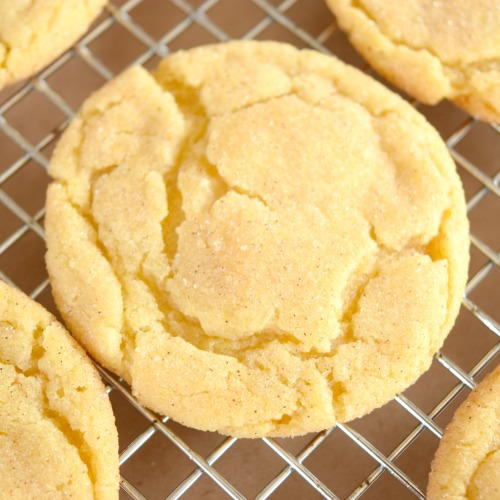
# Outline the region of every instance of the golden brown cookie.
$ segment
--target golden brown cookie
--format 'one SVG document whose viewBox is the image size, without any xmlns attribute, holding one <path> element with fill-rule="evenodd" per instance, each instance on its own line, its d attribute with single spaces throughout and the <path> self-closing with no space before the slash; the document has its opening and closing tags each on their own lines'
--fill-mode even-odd
<svg viewBox="0 0 500 500">
<path fill-rule="evenodd" d="M 461 499 L 478 500 L 492 500 L 500 498 L 500 365 L 487 378 L 482 381 L 459 408 L 447 428 L 434 458 L 430 475 L 427 494 L 429 500 Z"/>
<path fill-rule="evenodd" d="M 0 281 L 0 497 L 11 500 L 50 500 L 74 498 L 83 499 L 109 500 L 118 498 L 118 439 L 109 399 L 95 369 L 82 350 L 51 314 L 23 294 Z"/>
<path fill-rule="evenodd" d="M 85 33 L 92 22 L 99 15 L 107 0 L 0 0 L 0 89 L 8 84 L 29 76 L 37 72 L 55 59 Z"/>
<path fill-rule="evenodd" d="M 367 76 L 331 57 L 279 43 L 242 41 L 198 48 L 167 57 L 153 74 L 135 66 L 89 97 L 57 146 L 49 167 L 53 179 L 47 200 L 47 262 L 56 302 L 73 332 L 99 362 L 126 378 L 140 402 L 185 424 L 237 436 L 298 435 L 361 416 L 394 397 L 426 370 L 455 320 L 466 277 L 468 257 L 468 229 L 463 192 L 454 165 L 436 131 L 410 105 Z"/>
<path fill-rule="evenodd" d="M 371 65 L 390 81 L 424 103 L 434 104 L 445 98 L 450 99 L 470 113 L 490 122 L 500 122 L 500 0 L 327 0 L 341 27 L 348 33 L 350 40 Z"/>
</svg>

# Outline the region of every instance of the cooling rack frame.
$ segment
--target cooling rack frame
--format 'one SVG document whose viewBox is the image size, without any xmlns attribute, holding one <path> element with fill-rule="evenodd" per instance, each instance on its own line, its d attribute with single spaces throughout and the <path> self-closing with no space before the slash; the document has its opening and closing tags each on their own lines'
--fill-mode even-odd
<svg viewBox="0 0 500 500">
<path fill-rule="evenodd" d="M 108 3 L 106 13 L 79 42 L 36 76 L 24 84 L 0 104 L 0 130 L 23 151 L 17 159 L 0 173 L 0 203 L 22 221 L 22 226 L 0 241 L 0 257 L 30 230 L 42 238 L 44 234 L 42 223 L 44 208 L 31 215 L 3 189 L 3 185 L 30 160 L 47 169 L 48 161 L 42 152 L 44 148 L 55 140 L 74 116 L 75 111 L 47 80 L 77 54 L 105 80 L 113 79 L 114 74 L 89 46 L 113 25 L 119 24 L 148 48 L 130 64 L 145 64 L 155 56 L 164 57 L 169 51 L 168 45 L 193 24 L 198 24 L 216 39 L 222 41 L 230 39 L 223 26 L 219 26 L 207 14 L 220 0 L 199 1 L 195 7 L 187 0 L 167 0 L 185 14 L 184 18 L 157 40 L 135 21 L 129 13 L 144 0 L 127 0 L 119 5 Z M 436 360 L 456 378 L 456 386 L 427 414 L 405 395 L 398 395 L 394 400 L 415 419 L 415 427 L 388 455 L 384 455 L 375 445 L 349 425 L 339 423 L 336 427 L 374 460 L 379 465 L 350 493 L 348 499 L 360 498 L 386 470 L 418 498 L 425 498 L 424 492 L 395 462 L 425 428 L 440 439 L 444 431 L 435 421 L 436 417 L 451 404 L 464 387 L 474 389 L 476 376 L 490 363 L 500 350 L 498 341 L 468 372 L 443 353 L 436 354 Z M 124 382 L 98 366 L 109 392 L 117 391 L 149 422 L 149 426 L 132 440 L 120 453 L 120 467 L 135 454 L 157 433 L 163 434 L 196 465 L 196 469 L 165 496 L 170 499 L 180 498 L 204 474 L 211 478 L 227 496 L 240 500 L 246 497 L 213 466 L 237 442 L 235 438 L 227 438 L 205 458 L 197 453 L 167 425 L 168 418 L 158 416 L 138 403 Z M 315 435 L 297 456 L 292 454 L 275 440 L 266 438 L 261 441 L 283 460 L 283 468 L 255 497 L 261 499 L 269 498 L 293 472 L 306 481 L 324 498 L 338 499 L 337 494 L 315 475 L 303 462 L 328 438 L 333 429 L 329 429 Z M 38 142 L 32 143 L 5 115 L 35 89 L 41 93 L 64 114 L 64 119 Z M 272 1 L 268 0 L 250 0 L 265 13 L 263 18 L 248 31 L 242 38 L 255 38 L 272 23 L 276 23 L 299 39 L 305 45 L 325 53 L 330 53 L 324 42 L 337 28 L 333 22 L 317 36 L 313 36 L 286 14 L 299 0 Z M 446 139 L 446 144 L 456 163 L 480 183 L 480 189 L 469 199 L 467 207 L 470 213 L 489 193 L 500 197 L 500 170 L 492 177 L 485 173 L 481 167 L 460 153 L 456 147 L 469 133 L 476 120 L 468 116 Z M 499 263 L 499 253 L 477 236 L 471 233 L 471 243 L 488 261 L 469 279 L 462 305 L 495 336 L 500 336 L 500 324 L 470 298 L 471 294 Z M 120 484 L 122 492 L 134 499 L 147 498 L 122 474 Z M 44 279 L 29 294 L 35 299 L 48 287 L 48 280 Z M 0 268 L 0 278 L 16 287 L 15 282 Z M 491 126 L 500 141 L 500 128 L 497 124 Z M 370 72 L 367 66 L 363 70 Z"/>
</svg>

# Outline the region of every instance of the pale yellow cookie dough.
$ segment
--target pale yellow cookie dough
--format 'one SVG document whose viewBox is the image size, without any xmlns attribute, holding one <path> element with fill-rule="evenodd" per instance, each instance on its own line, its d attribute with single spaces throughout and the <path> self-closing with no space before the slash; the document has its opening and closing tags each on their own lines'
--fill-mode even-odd
<svg viewBox="0 0 500 500">
<path fill-rule="evenodd" d="M 456 412 L 446 430 L 435 456 L 430 474 L 427 495 L 428 500 L 466 499 L 471 500 L 494 500 L 500 498 L 500 365 L 484 380 L 474 390 Z"/>
<path fill-rule="evenodd" d="M 131 68 L 91 96 L 59 142 L 51 162 L 46 221 L 48 250 L 47 261 L 55 298 L 70 328 L 97 360 L 127 379 L 140 402 L 189 426 L 240 436 L 290 436 L 318 430 L 362 415 L 387 402 L 424 372 L 455 320 L 464 286 L 468 260 L 468 229 L 463 192 L 454 165 L 436 131 L 410 105 L 362 73 L 332 57 L 278 43 L 241 41 L 198 48 L 167 57 L 152 76 L 140 67 Z"/>
<path fill-rule="evenodd" d="M 29 76 L 35 73 L 50 63 L 82 36 L 106 4 L 106 0 L 0 0 L 0 89 L 8 84 Z"/>
<path fill-rule="evenodd" d="M 0 498 L 11 500 L 32 500 L 82 499 L 109 500 L 118 498 L 118 441 L 113 415 L 108 397 L 95 369 L 82 350 L 51 314 L 23 294 L 0 281 Z"/>
<path fill-rule="evenodd" d="M 340 25 L 348 34 L 352 43 L 375 69 L 396 85 L 424 103 L 434 104 L 444 98 L 450 99 L 470 113 L 490 122 L 500 122 L 500 0 L 327 0 Z"/>
</svg>

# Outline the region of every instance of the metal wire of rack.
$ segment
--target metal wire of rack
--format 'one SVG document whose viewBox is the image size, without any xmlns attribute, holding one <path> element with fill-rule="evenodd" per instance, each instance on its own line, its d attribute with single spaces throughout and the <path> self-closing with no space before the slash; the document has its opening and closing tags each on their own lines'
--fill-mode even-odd
<svg viewBox="0 0 500 500">
<path fill-rule="evenodd" d="M 19 224 L 0 241 L 0 279 L 17 286 L 22 286 L 2 259 L 24 237 L 31 232 L 43 238 L 43 207 L 31 213 L 4 188 L 30 161 L 46 169 L 48 165 L 46 149 L 52 145 L 74 115 L 75 110 L 51 83 L 50 78 L 77 56 L 106 81 L 116 74 L 90 47 L 113 26 L 121 26 L 146 48 L 128 64 L 146 64 L 169 53 L 171 44 L 191 27 L 199 26 L 213 39 L 222 41 L 231 38 L 226 26 L 221 26 L 211 18 L 210 11 L 223 0 L 162 0 L 175 7 L 181 18 L 161 36 L 154 36 L 134 18 L 133 11 L 146 0 L 123 0 L 107 4 L 105 14 L 79 42 L 34 78 L 16 89 L 0 103 L 0 131 L 19 151 L 14 160 L 0 170 L 0 208 L 18 219 Z M 334 431 L 341 433 L 375 461 L 373 469 L 346 497 L 356 499 L 367 493 L 383 473 L 388 473 L 403 485 L 411 497 L 426 498 L 422 489 L 396 461 L 425 430 L 440 439 L 444 432 L 435 419 L 457 398 L 464 388 L 474 388 L 476 376 L 490 363 L 500 350 L 500 344 L 496 339 L 492 345 L 470 369 L 464 369 L 441 351 L 435 360 L 454 377 L 455 383 L 443 398 L 428 411 L 422 409 L 405 395 L 398 395 L 394 401 L 413 418 L 412 430 L 389 453 L 385 453 L 351 425 L 339 424 L 312 437 L 297 455 L 277 440 L 265 438 L 261 442 L 280 459 L 282 464 L 278 473 L 255 494 L 254 498 L 265 499 L 276 493 L 291 474 L 300 477 L 312 487 L 311 493 L 326 498 L 339 498 L 339 494 L 305 464 L 306 460 L 315 453 Z M 140 486 L 127 479 L 123 466 L 156 435 L 163 435 L 172 443 L 194 464 L 194 468 L 173 490 L 164 492 L 163 497 L 176 499 L 188 493 L 201 477 L 208 476 L 219 488 L 219 493 L 237 499 L 247 498 L 227 477 L 216 468 L 216 464 L 238 441 L 234 438 L 226 438 L 206 456 L 197 452 L 168 425 L 168 417 L 159 417 L 138 403 L 124 382 L 98 367 L 110 393 L 119 393 L 148 423 L 146 429 L 134 436 L 121 451 L 120 458 L 122 495 L 136 499 L 146 498 Z M 299 5 L 300 0 L 246 0 L 262 11 L 262 17 L 244 33 L 242 38 L 257 38 L 272 24 L 287 32 L 297 43 L 327 53 L 331 52 L 326 42 L 337 30 L 332 18 L 320 33 L 314 35 L 288 14 Z M 471 117 L 466 117 L 446 138 L 446 143 L 457 164 L 479 186 L 468 200 L 468 209 L 471 214 L 485 197 L 500 197 L 500 171 L 489 173 L 457 148 L 468 136 L 478 122 Z M 473 233 L 471 237 L 472 246 L 484 257 L 481 264 L 468 283 L 462 306 L 493 335 L 500 336 L 500 325 L 494 317 L 471 298 L 473 292 L 499 268 L 499 253 L 492 245 Z M 10 119 L 10 113 L 34 92 L 42 94 L 60 113 L 59 122 L 44 131 L 43 137 L 34 141 L 26 136 L 21 127 Z M 49 280 L 45 277 L 34 285 L 23 285 L 35 300 L 46 292 Z M 500 140 L 500 127 L 493 125 L 488 129 Z"/>
</svg>

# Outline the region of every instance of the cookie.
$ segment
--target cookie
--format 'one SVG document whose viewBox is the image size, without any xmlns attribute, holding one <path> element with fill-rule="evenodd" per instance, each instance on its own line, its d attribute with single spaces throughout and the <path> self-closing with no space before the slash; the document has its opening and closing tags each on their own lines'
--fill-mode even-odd
<svg viewBox="0 0 500 500">
<path fill-rule="evenodd" d="M 73 498 L 105 500 L 118 498 L 118 440 L 110 402 L 96 371 L 82 350 L 50 313 L 23 294 L 0 281 L 0 489 L 3 498 L 49 500 Z"/>
<path fill-rule="evenodd" d="M 98 361 L 126 379 L 141 403 L 184 424 L 236 436 L 291 436 L 317 430 L 360 416 L 389 401 L 424 372 L 455 320 L 465 283 L 468 257 L 468 227 L 462 188 L 453 163 L 436 131 L 407 103 L 364 74 L 334 58 L 280 43 L 239 41 L 179 52 L 164 59 L 152 75 L 138 66 L 128 70 L 88 98 L 58 144 L 51 160 L 46 220 L 47 263 L 56 302 L 72 331 Z"/>
<path fill-rule="evenodd" d="M 486 121 L 500 122 L 500 0 L 327 0 L 341 28 L 347 32 L 352 43 L 374 68 L 390 81 L 417 99 L 427 104 L 435 104 L 444 98 L 450 99 L 468 112 Z"/>
<path fill-rule="evenodd" d="M 456 412 L 447 428 L 441 441 L 432 464 L 427 493 L 428 500 L 457 499 L 492 500 L 500 497 L 500 365 L 485 379 L 474 390 Z"/>
<path fill-rule="evenodd" d="M 34 74 L 54 60 L 86 32 L 90 25 L 99 14 L 106 3 L 106 0 L 15 0 L 0 0 L 0 89 L 6 85 Z"/>
</svg>

